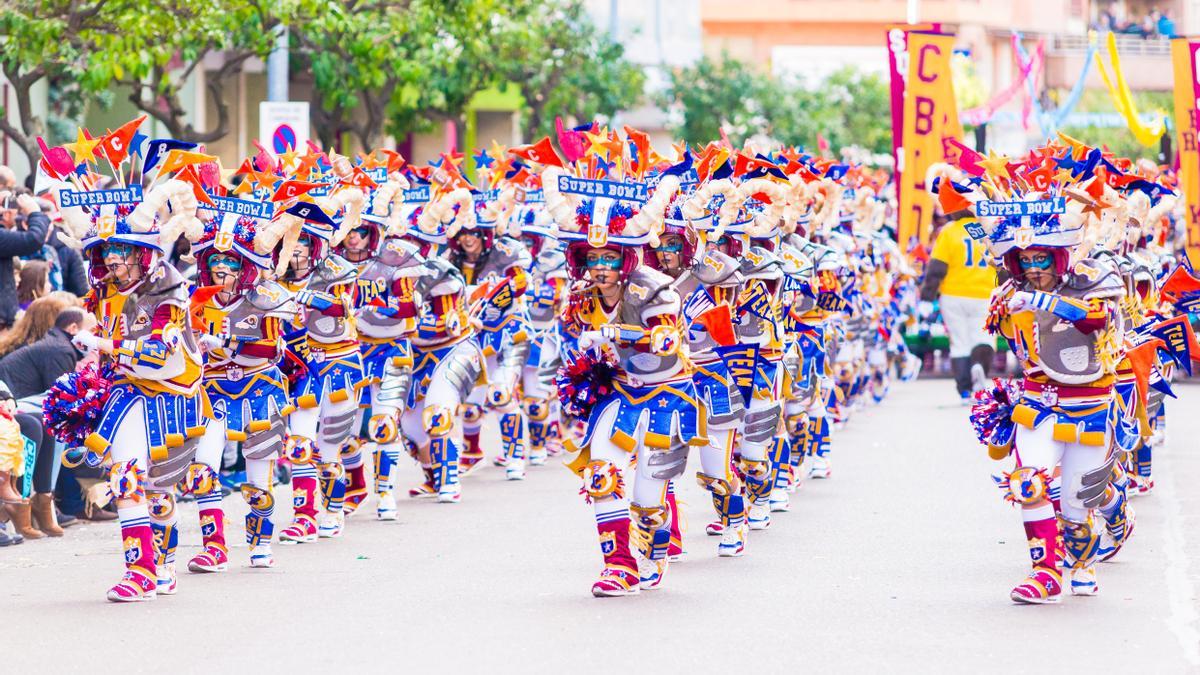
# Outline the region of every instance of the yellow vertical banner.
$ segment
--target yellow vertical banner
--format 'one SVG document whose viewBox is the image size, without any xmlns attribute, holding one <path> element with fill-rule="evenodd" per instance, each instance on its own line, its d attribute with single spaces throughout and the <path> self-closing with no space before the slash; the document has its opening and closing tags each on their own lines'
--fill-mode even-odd
<svg viewBox="0 0 1200 675">
<path fill-rule="evenodd" d="M 962 141 L 962 130 L 955 103 L 950 64 L 955 37 L 951 35 L 912 32 L 907 35 L 908 73 L 904 95 L 902 149 L 898 173 L 901 177 L 898 194 L 899 207 L 897 240 L 902 250 L 912 253 L 919 247 L 928 250 L 934 203 L 924 184 L 929 167 L 938 162 L 954 162 L 959 152 L 950 141 Z"/>
<path fill-rule="evenodd" d="M 1187 253 L 1194 267 L 1200 270 L 1200 151 L 1197 144 L 1197 107 L 1200 102 L 1200 70 L 1197 66 L 1197 57 L 1200 50 L 1200 43 L 1186 38 L 1176 38 L 1171 41 L 1172 57 L 1175 84 L 1174 91 L 1176 137 L 1180 197 L 1185 203 L 1187 234 Z"/>
</svg>

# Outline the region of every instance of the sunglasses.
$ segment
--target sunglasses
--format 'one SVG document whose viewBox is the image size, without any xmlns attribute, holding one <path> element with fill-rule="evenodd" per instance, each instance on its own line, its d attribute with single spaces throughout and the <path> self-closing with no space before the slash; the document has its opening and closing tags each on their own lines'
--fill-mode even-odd
<svg viewBox="0 0 1200 675">
<path fill-rule="evenodd" d="M 115 243 L 106 243 L 102 244 L 100 250 L 102 258 L 106 258 L 114 255 L 123 258 L 129 257 L 135 253 L 137 247 L 131 244 L 113 242 Z"/>
<path fill-rule="evenodd" d="M 236 272 L 242 270 L 242 262 L 238 257 L 230 255 L 213 255 L 208 258 L 206 267 L 210 270 L 218 266 L 222 266 L 226 267 L 232 271 Z"/>
<path fill-rule="evenodd" d="M 1026 270 L 1030 269 L 1049 270 L 1053 263 L 1051 256 L 1042 255 L 1031 259 L 1021 258 L 1018 259 L 1018 265 L 1021 269 Z"/>
</svg>

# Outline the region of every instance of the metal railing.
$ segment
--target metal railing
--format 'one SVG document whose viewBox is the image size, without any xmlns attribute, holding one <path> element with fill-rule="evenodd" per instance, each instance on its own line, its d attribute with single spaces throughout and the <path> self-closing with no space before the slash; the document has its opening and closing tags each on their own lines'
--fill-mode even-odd
<svg viewBox="0 0 1200 675">
<path fill-rule="evenodd" d="M 1169 39 L 1157 36 L 1145 38 L 1136 35 L 1116 34 L 1117 47 L 1121 56 L 1136 56 L 1169 57 L 1171 51 Z M 1064 54 L 1085 54 L 1088 48 L 1089 38 L 1087 34 L 1023 34 L 1023 37 L 1030 38 L 1047 37 L 1047 53 L 1051 55 Z M 1102 33 L 1097 35 L 1098 44 L 1103 46 L 1108 38 Z"/>
</svg>

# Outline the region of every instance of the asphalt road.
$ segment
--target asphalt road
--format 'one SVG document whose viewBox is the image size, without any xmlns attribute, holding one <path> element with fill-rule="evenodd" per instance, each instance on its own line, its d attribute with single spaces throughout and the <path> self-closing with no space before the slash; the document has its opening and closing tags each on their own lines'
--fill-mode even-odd
<svg viewBox="0 0 1200 675">
<path fill-rule="evenodd" d="M 1101 595 L 1043 607 L 1013 606 L 1006 596 L 1028 567 L 1019 514 L 1005 504 L 989 476 L 1000 469 L 977 444 L 947 380 L 897 385 L 884 405 L 860 412 L 834 438 L 832 479 L 806 482 L 769 531 L 752 533 L 746 557 L 720 560 L 703 529 L 711 508 L 705 493 L 687 479 L 680 484 L 689 559 L 671 567 L 663 589 L 628 598 L 594 599 L 588 591 L 601 565 L 590 509 L 577 494 L 578 481 L 559 464 L 531 469 L 525 482 L 510 483 L 493 467 L 466 478 L 462 504 L 402 501 L 398 522 L 375 522 L 370 509 L 351 518 L 342 539 L 277 549 L 274 570 L 249 570 L 245 544 L 235 540 L 229 572 L 203 576 L 181 572 L 180 594 L 137 605 L 107 604 L 103 594 L 121 573 L 116 525 L 83 525 L 69 529 L 65 538 L 0 549 L 0 672 L 124 673 L 234 672 L 287 673 L 436 669 L 446 672 L 939 672 L 1168 673 L 1200 671 L 1200 621 L 1195 593 L 1200 581 L 1200 460 L 1196 452 L 1200 429 L 1200 386 L 1178 385 L 1181 400 L 1169 403 L 1168 449 L 1155 457 L 1157 491 L 1136 501 L 1137 531 L 1119 558 L 1100 569 Z M 184 505 L 180 560 L 186 561 L 200 545 L 194 505 Z M 244 506 L 237 496 L 228 500 L 231 540 L 238 539 Z M 416 470 L 406 466 L 399 485 L 415 482 Z"/>
</svg>

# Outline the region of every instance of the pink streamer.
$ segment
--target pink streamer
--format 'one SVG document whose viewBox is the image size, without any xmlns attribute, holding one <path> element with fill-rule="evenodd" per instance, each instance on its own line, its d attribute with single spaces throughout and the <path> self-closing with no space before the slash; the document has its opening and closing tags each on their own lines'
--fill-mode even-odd
<svg viewBox="0 0 1200 675">
<path fill-rule="evenodd" d="M 997 110 L 1009 102 L 1017 93 L 1021 91 L 1027 79 L 1033 74 L 1035 61 L 1038 67 L 1035 79 L 1039 77 L 1043 66 L 1044 40 L 1039 41 L 1036 51 L 1028 63 L 1022 63 L 1015 47 L 1017 37 L 1014 33 L 1012 37 L 1014 44 L 1014 56 L 1019 67 L 1019 78 L 1009 86 L 983 105 L 965 111 L 960 115 L 963 123 L 973 125 L 978 125 L 988 122 L 994 115 Z M 1026 95 L 1023 100 L 1022 112 L 1023 126 L 1028 129 L 1031 110 L 1031 103 Z"/>
</svg>

